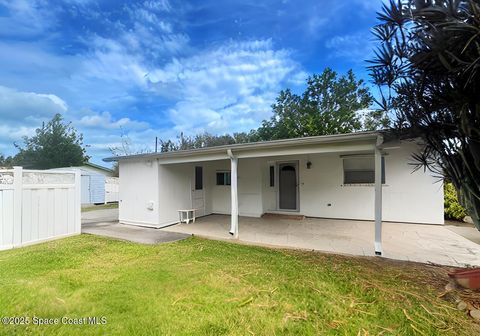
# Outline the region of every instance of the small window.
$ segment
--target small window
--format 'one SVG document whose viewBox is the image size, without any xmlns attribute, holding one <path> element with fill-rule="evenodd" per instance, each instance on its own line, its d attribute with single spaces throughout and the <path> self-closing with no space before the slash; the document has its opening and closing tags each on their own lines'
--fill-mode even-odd
<svg viewBox="0 0 480 336">
<path fill-rule="evenodd" d="M 196 166 L 195 169 L 195 190 L 203 190 L 203 167 L 199 166 Z"/>
<path fill-rule="evenodd" d="M 225 171 L 223 172 L 217 172 L 216 175 L 216 185 L 223 185 L 227 186 L 231 185 L 231 174 L 229 171 Z"/>
<path fill-rule="evenodd" d="M 344 178 L 344 184 L 371 184 L 375 183 L 375 161 L 374 157 L 353 157 L 349 158 L 343 158 Z M 382 184 L 386 183 L 385 182 L 385 164 L 384 157 L 382 157 Z"/>
<path fill-rule="evenodd" d="M 274 166 L 270 166 L 269 169 L 269 179 L 270 187 L 274 187 L 275 185 L 275 168 Z"/>
</svg>

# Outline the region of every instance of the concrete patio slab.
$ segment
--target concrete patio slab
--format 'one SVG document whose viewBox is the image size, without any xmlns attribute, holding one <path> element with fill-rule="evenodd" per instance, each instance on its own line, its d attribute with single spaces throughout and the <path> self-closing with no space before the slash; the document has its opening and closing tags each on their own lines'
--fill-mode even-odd
<svg viewBox="0 0 480 336">
<path fill-rule="evenodd" d="M 239 226 L 239 240 L 247 243 L 323 251 L 343 254 L 373 256 L 374 223 L 370 221 L 343 220 L 308 218 L 301 220 L 240 217 Z M 383 256 L 387 258 L 453 266 L 480 266 L 480 245 L 469 240 L 443 226 L 388 222 L 383 224 Z M 228 232 L 230 227 L 230 217 L 223 215 L 211 215 L 197 219 L 194 224 L 180 224 L 163 229 L 161 231 L 191 234 L 216 239 L 227 240 L 233 239 Z"/>
<path fill-rule="evenodd" d="M 82 224 L 82 233 L 92 234 L 139 243 L 148 244 L 156 244 L 175 241 L 185 239 L 192 236 L 191 234 L 185 233 L 166 232 L 158 229 L 128 225 L 120 224 L 117 222 L 101 222 L 97 223 Z"/>
</svg>

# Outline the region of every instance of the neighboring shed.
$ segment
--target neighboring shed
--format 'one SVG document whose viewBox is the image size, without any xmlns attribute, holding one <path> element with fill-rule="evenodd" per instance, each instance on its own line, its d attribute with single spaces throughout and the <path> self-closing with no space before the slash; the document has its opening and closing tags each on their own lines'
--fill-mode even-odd
<svg viewBox="0 0 480 336">
<path fill-rule="evenodd" d="M 105 203 L 105 182 L 106 178 L 105 175 L 100 174 L 96 172 L 79 167 L 66 167 L 62 168 L 55 168 L 55 170 L 59 170 L 80 171 L 81 177 L 81 204 L 101 204 Z"/>
<path fill-rule="evenodd" d="M 82 186 L 81 201 L 82 204 L 101 204 L 105 203 L 105 176 L 94 172 L 83 169 L 80 169 L 81 173 L 81 182 Z"/>
</svg>

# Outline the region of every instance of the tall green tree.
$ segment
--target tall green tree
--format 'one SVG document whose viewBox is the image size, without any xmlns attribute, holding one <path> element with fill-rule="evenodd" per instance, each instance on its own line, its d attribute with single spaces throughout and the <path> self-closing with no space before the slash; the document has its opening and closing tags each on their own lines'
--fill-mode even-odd
<svg viewBox="0 0 480 336">
<path fill-rule="evenodd" d="M 15 164 L 14 157 L 10 156 L 5 156 L 1 154 L 0 155 L 0 167 L 5 167 L 10 168 Z"/>
<path fill-rule="evenodd" d="M 459 195 L 460 200 L 480 231 L 480 0 L 441 0 L 429 1 L 399 0 L 388 3 L 378 15 L 381 23 L 374 28 L 374 33 L 379 42 L 375 57 L 371 61 L 371 76 L 382 92 L 382 97 L 378 102 L 384 111 L 393 111 L 396 115 L 395 128 L 400 135 L 415 136 L 422 139 L 425 145 L 422 152 L 414 157 L 418 162 L 417 168 L 430 169 L 452 181 Z"/>
<path fill-rule="evenodd" d="M 16 164 L 24 166 L 25 168 L 42 169 L 48 169 L 61 167 L 78 166 L 88 161 L 89 158 L 83 145 L 83 138 L 70 123 L 65 123 L 61 114 L 56 114 L 49 122 L 36 129 L 34 137 L 24 137 L 22 146 L 15 144 L 19 151 L 14 160 Z"/>
<path fill-rule="evenodd" d="M 309 136 L 345 133 L 382 128 L 388 126 L 388 119 L 384 113 L 369 109 L 374 99 L 362 80 L 357 80 L 351 69 L 345 76 L 339 76 L 333 69 L 326 68 L 322 74 L 316 74 L 308 78 L 306 90 L 300 95 L 294 94 L 288 89 L 281 91 L 273 106 L 273 116 L 268 120 L 264 120 L 256 133 L 261 140 L 267 140 Z"/>
</svg>

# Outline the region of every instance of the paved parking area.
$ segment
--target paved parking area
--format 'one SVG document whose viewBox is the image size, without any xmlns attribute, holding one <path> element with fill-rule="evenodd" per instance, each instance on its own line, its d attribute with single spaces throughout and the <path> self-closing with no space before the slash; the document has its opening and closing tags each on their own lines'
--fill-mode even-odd
<svg viewBox="0 0 480 336">
<path fill-rule="evenodd" d="M 374 223 L 370 221 L 340 220 L 311 218 L 300 220 L 273 218 L 262 218 L 240 217 L 239 222 L 239 240 L 247 243 L 314 250 L 344 254 L 374 256 Z M 450 230 L 445 226 L 384 222 L 383 227 L 383 256 L 392 259 L 405 260 L 454 266 L 480 266 L 480 245 Z M 232 239 L 228 232 L 230 225 L 230 217 L 223 215 L 211 215 L 200 218 L 193 224 L 181 224 L 162 229 L 166 231 L 192 234 L 215 239 L 228 240 Z"/>
</svg>

